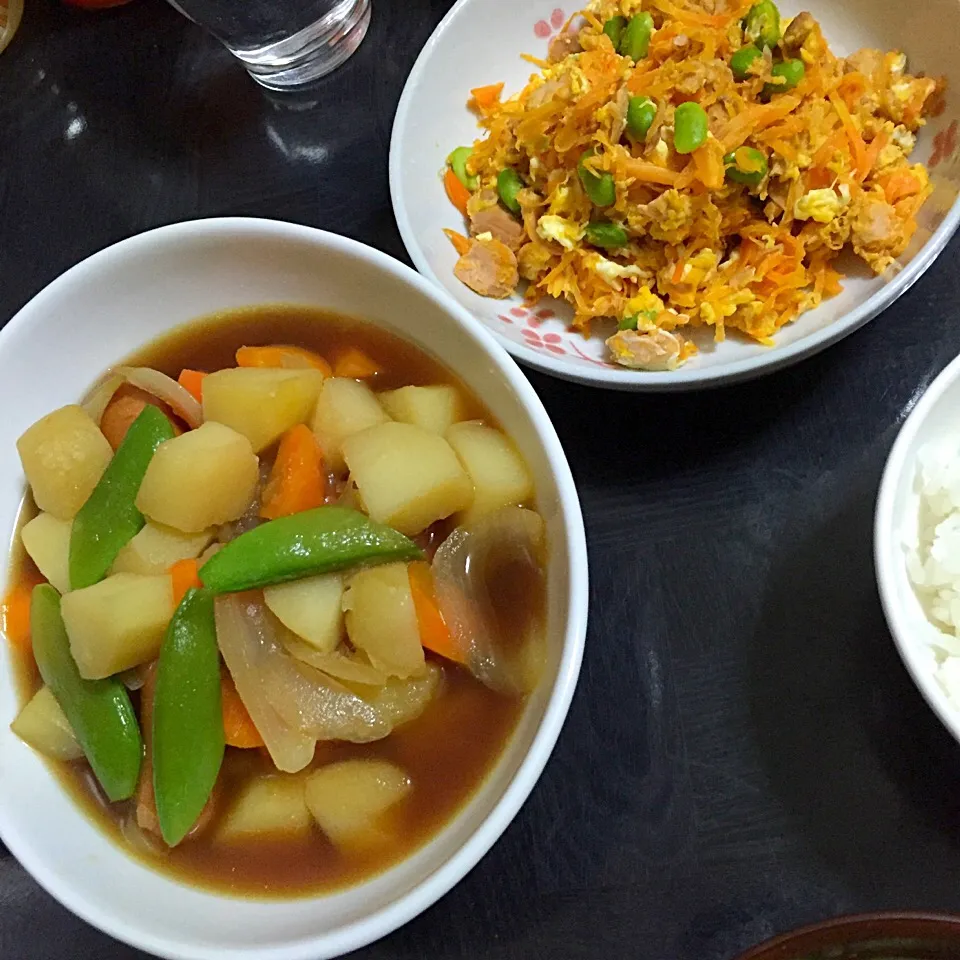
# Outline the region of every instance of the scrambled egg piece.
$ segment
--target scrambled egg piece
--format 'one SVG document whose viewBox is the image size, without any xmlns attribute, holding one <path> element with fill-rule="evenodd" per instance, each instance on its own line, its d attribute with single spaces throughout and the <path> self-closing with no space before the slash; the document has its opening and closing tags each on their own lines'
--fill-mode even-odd
<svg viewBox="0 0 960 960">
<path fill-rule="evenodd" d="M 832 188 L 824 188 L 810 191 L 797 200 L 794 207 L 794 216 L 799 220 L 807 220 L 812 219 L 819 223 L 828 224 L 841 214 L 846 205 L 847 201 L 836 194 Z"/>
<path fill-rule="evenodd" d="M 589 261 L 589 265 L 605 282 L 618 291 L 622 290 L 621 280 L 627 278 L 637 278 L 643 276 L 645 272 L 635 265 L 625 266 L 610 260 L 598 254 L 594 254 Z"/>
<path fill-rule="evenodd" d="M 643 285 L 636 295 L 627 300 L 624 316 L 638 316 L 638 330 L 651 330 L 656 329 L 655 318 L 665 311 L 666 307 L 663 301 L 651 291 L 648 285 Z"/>
<path fill-rule="evenodd" d="M 568 251 L 573 251 L 584 235 L 585 229 L 583 225 L 559 216 L 547 214 L 540 218 L 537 225 L 537 232 L 540 237 L 546 240 L 551 240 L 558 243 Z"/>
</svg>

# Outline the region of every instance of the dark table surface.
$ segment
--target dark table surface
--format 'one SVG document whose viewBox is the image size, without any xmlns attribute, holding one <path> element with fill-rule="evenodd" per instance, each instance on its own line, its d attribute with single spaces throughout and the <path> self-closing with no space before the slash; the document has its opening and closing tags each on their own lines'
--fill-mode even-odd
<svg viewBox="0 0 960 960">
<path fill-rule="evenodd" d="M 960 908 L 960 750 L 927 709 L 901 666 L 880 611 L 871 558 L 871 517 L 881 467 L 898 425 L 920 391 L 960 349 L 956 309 L 960 245 L 953 243 L 917 286 L 879 319 L 828 352 L 767 379 L 719 391 L 672 397 L 631 396 L 590 390 L 531 374 L 563 441 L 581 492 L 590 546 L 593 609 L 580 686 L 553 758 L 522 813 L 480 865 L 433 909 L 356 958 L 723 960 L 777 931 L 844 912 L 882 908 Z M 0 59 L 0 320 L 5 320 L 60 272 L 105 245 L 157 225 L 188 218 L 237 214 L 287 219 L 342 232 L 407 260 L 388 202 L 387 153 L 392 118 L 407 71 L 450 0 L 375 0 L 372 30 L 355 58 L 321 85 L 315 105 L 294 109 L 267 98 L 217 44 L 158 0 L 97 14 L 74 11 L 53 0 L 29 0 L 21 33 Z M 4 850 L 0 863 L 0 956 L 6 960 L 125 960 L 142 955 L 88 927 L 54 902 Z"/>
</svg>

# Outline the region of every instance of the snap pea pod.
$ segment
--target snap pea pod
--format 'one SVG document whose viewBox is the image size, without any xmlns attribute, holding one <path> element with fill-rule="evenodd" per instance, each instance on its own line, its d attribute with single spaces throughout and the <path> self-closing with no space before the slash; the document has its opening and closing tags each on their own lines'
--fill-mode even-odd
<svg viewBox="0 0 960 960">
<path fill-rule="evenodd" d="M 150 461 L 160 444 L 175 435 L 170 420 L 155 406 L 147 405 L 132 424 L 93 491 L 76 516 L 73 524 L 69 547 L 70 587 L 75 590 L 91 586 L 103 579 L 121 549 L 144 525 L 144 517 L 135 505 L 137 494 Z"/>
<path fill-rule="evenodd" d="M 34 588 L 31 598 L 31 633 L 34 654 L 41 676 L 63 710 L 99 782 L 110 801 L 128 799 L 136 789 L 142 759 L 142 744 L 139 727 L 126 688 L 117 678 L 86 680 L 81 677 L 70 650 L 69 642 L 60 612 L 60 595 L 48 584 L 40 584 Z"/>
<path fill-rule="evenodd" d="M 221 682 L 213 595 L 205 590 L 190 589 L 179 605 L 168 627 L 159 655 L 153 713 L 152 736 L 153 783 L 159 824 L 164 841 L 170 846 L 176 846 L 194 826 L 213 790 L 223 758 L 225 745 L 221 701 Z"/>
<path fill-rule="evenodd" d="M 329 572 L 363 563 L 375 563 L 422 558 L 422 550 L 404 535 L 353 510 L 337 506 L 323 506 L 267 522 L 241 535 L 227 544 L 207 561 L 199 571 L 203 584 L 214 593 L 236 592 Z"/>
<path fill-rule="evenodd" d="M 473 151 L 472 147 L 462 146 L 455 149 L 449 156 L 447 161 L 456 176 L 464 187 L 471 191 L 475 190 L 478 184 L 478 178 L 469 174 L 466 167 L 466 163 L 471 156 Z"/>
<path fill-rule="evenodd" d="M 517 196 L 524 186 L 523 182 L 516 170 L 510 167 L 505 167 L 498 175 L 497 183 L 499 196 L 505 207 L 512 213 L 520 213 L 521 209 Z"/>
<path fill-rule="evenodd" d="M 611 41 L 615 50 L 619 50 L 622 36 L 627 23 L 627 18 L 621 15 L 617 15 L 607 20 L 603 26 L 603 32 Z"/>
<path fill-rule="evenodd" d="M 585 162 L 595 155 L 595 150 L 591 147 L 582 154 L 578 164 L 578 174 L 585 191 L 590 200 L 596 205 L 601 207 L 614 205 L 616 199 L 615 181 L 611 173 L 604 172 L 598 175 L 586 167 Z"/>
</svg>

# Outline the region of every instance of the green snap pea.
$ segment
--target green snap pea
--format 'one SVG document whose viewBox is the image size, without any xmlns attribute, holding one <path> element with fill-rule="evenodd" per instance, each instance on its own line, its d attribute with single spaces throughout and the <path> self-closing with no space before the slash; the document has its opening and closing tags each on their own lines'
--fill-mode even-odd
<svg viewBox="0 0 960 960">
<path fill-rule="evenodd" d="M 585 237 L 590 244 L 608 249 L 618 248 L 627 244 L 629 239 L 627 233 L 620 225 L 607 221 L 595 221 L 586 226 Z"/>
<path fill-rule="evenodd" d="M 747 40 L 760 46 L 773 48 L 778 44 L 781 35 L 779 10 L 773 0 L 761 0 L 750 8 L 744 19 L 743 24 Z"/>
<path fill-rule="evenodd" d="M 619 50 L 622 36 L 627 23 L 626 17 L 617 15 L 611 18 L 606 21 L 603 26 L 603 33 L 610 38 L 615 50 Z"/>
<path fill-rule="evenodd" d="M 629 99 L 626 121 L 627 128 L 631 135 L 638 140 L 644 140 L 657 114 L 656 104 L 649 98 L 644 96 L 636 96 Z"/>
<path fill-rule="evenodd" d="M 639 61 L 647 55 L 654 28 L 653 18 L 649 12 L 641 12 L 630 19 L 623 31 L 618 49 L 621 55 L 629 57 L 635 61 Z"/>
<path fill-rule="evenodd" d="M 742 147 L 724 156 L 723 160 L 727 177 L 736 182 L 751 186 L 755 186 L 761 183 L 768 171 L 768 162 L 766 156 L 760 151 L 754 148 Z"/>
<path fill-rule="evenodd" d="M 71 588 L 75 590 L 90 586 L 103 579 L 121 549 L 144 525 L 144 518 L 135 505 L 136 497 L 148 466 L 156 450 L 162 442 L 173 438 L 174 430 L 168 418 L 155 406 L 147 405 L 131 425 L 116 452 L 90 496 L 75 517 L 69 545 L 69 568 Z"/>
<path fill-rule="evenodd" d="M 691 153 L 706 142 L 708 133 L 708 119 L 706 113 L 700 105 L 694 102 L 684 102 L 676 108 L 674 118 L 674 146 L 678 153 L 683 154 Z"/>
<path fill-rule="evenodd" d="M 159 654 L 153 710 L 152 737 L 153 782 L 159 824 L 164 841 L 172 848 L 186 836 L 197 821 L 213 790 L 224 755 L 225 739 L 221 706 L 221 682 L 213 595 L 205 590 L 189 589 L 171 619 Z"/>
<path fill-rule="evenodd" d="M 252 589 L 346 568 L 362 563 L 377 563 L 422 558 L 422 550 L 404 535 L 351 509 L 337 506 L 323 506 L 264 523 L 229 542 L 206 562 L 200 570 L 200 577 L 204 585 L 215 594 Z"/>
<path fill-rule="evenodd" d="M 741 81 L 748 79 L 750 76 L 750 69 L 751 65 L 763 56 L 761 50 L 753 44 L 750 44 L 740 48 L 731 58 L 730 65 L 735 78 Z"/>
<path fill-rule="evenodd" d="M 613 205 L 616 200 L 616 192 L 614 178 L 610 173 L 595 174 L 585 166 L 585 162 L 595 155 L 595 150 L 591 147 L 581 155 L 578 165 L 578 174 L 587 196 L 595 205 L 603 207 Z"/>
<path fill-rule="evenodd" d="M 96 777 L 108 798 L 114 802 L 132 797 L 136 789 L 142 759 L 142 742 L 136 716 L 125 686 L 115 678 L 88 680 L 82 679 L 70 650 L 69 641 L 60 612 L 60 595 L 48 584 L 40 584 L 32 591 L 30 621 L 33 652 L 42 678 L 63 710 Z"/>
<path fill-rule="evenodd" d="M 771 77 L 780 78 L 781 82 L 765 84 L 762 93 L 767 99 L 777 93 L 781 93 L 795 88 L 803 79 L 805 75 L 805 67 L 803 61 L 799 59 L 788 59 L 774 65 L 771 69 Z"/>
<path fill-rule="evenodd" d="M 468 160 L 472 155 L 473 151 L 472 147 L 461 146 L 455 149 L 448 157 L 448 163 L 462 185 L 471 191 L 475 190 L 478 184 L 478 177 L 470 175 L 467 171 L 466 165 Z"/>
<path fill-rule="evenodd" d="M 508 166 L 499 172 L 497 183 L 499 197 L 506 208 L 513 213 L 520 213 L 521 207 L 516 195 L 524 188 L 523 182 L 516 170 Z"/>
</svg>

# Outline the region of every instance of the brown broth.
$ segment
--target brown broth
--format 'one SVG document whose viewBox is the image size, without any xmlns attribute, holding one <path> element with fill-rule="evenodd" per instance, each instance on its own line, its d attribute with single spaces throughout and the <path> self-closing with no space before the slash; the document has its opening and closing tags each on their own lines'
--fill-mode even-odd
<svg viewBox="0 0 960 960">
<path fill-rule="evenodd" d="M 293 839 L 216 842 L 217 821 L 224 816 L 239 785 L 252 775 L 276 772 L 265 751 L 227 748 L 220 780 L 216 820 L 204 834 L 169 851 L 160 844 L 131 845 L 123 833 L 134 817 L 133 801 L 111 804 L 105 799 L 85 761 L 50 765 L 87 815 L 132 854 L 157 869 L 195 885 L 245 896 L 285 898 L 329 891 L 362 881 L 411 854 L 441 829 L 471 797 L 494 766 L 518 723 L 524 703 L 492 692 L 461 669 L 444 662 L 440 692 L 422 716 L 377 743 L 361 745 L 329 742 L 318 744 L 313 766 L 354 757 L 387 759 L 404 768 L 415 788 L 389 815 L 389 840 L 363 852 L 341 852 L 314 826 L 309 834 Z M 185 367 L 210 371 L 234 365 L 234 354 L 240 346 L 282 343 L 306 347 L 332 359 L 346 346 L 359 346 L 381 366 L 373 385 L 378 391 L 410 384 L 452 383 L 462 391 L 469 417 L 495 423 L 486 408 L 442 365 L 417 348 L 376 327 L 352 319 L 302 307 L 279 305 L 233 311 L 196 321 L 139 351 L 129 362 L 151 366 L 175 377 Z M 519 624 L 542 614 L 545 599 L 536 584 L 503 582 L 495 592 L 513 608 L 509 618 Z M 40 685 L 32 655 L 19 656 L 18 679 L 24 703 Z M 19 545 L 13 559 L 14 579 L 29 583 L 43 580 Z M 37 512 L 27 499 L 20 522 Z"/>
</svg>

